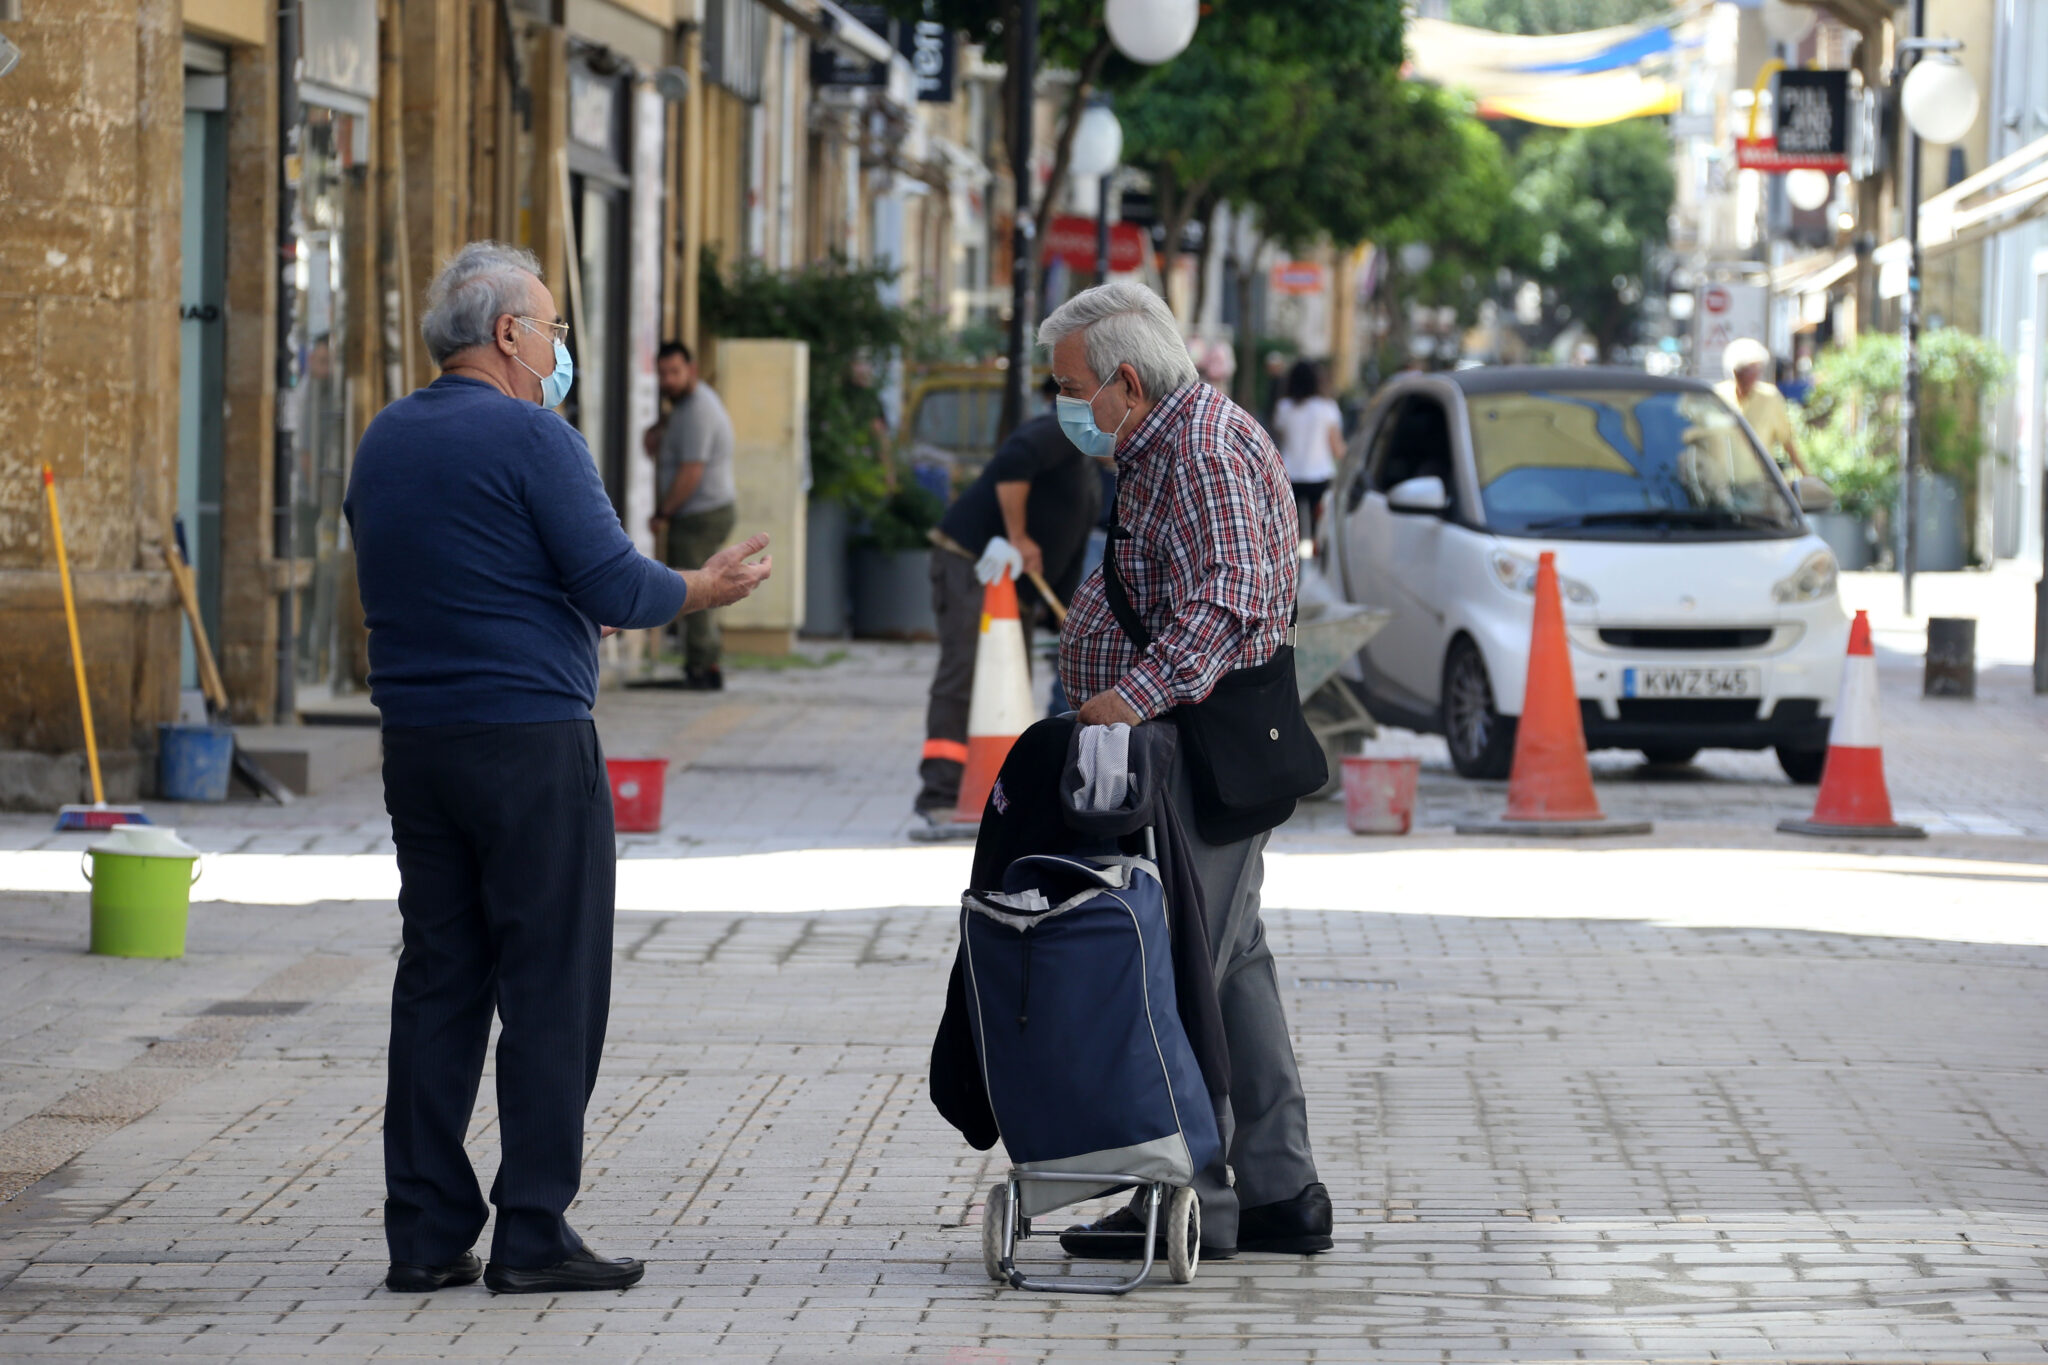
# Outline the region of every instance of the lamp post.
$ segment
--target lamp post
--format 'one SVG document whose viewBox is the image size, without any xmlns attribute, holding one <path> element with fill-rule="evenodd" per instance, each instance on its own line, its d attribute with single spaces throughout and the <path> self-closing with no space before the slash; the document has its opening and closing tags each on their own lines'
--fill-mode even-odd
<svg viewBox="0 0 2048 1365">
<path fill-rule="evenodd" d="M 1038 23 L 1038 0 L 1017 0 L 1017 24 L 1011 47 L 1013 102 L 1010 112 L 1011 159 L 1015 201 L 1012 234 L 1012 306 L 1007 345 L 1008 364 L 998 436 L 1005 438 L 1023 421 L 1029 382 L 1032 325 L 1035 317 L 1036 227 L 1033 217 L 1031 171 Z"/>
<path fill-rule="evenodd" d="M 1913 612 L 1913 578 L 1918 540 L 1920 447 L 1919 422 L 1920 389 L 1921 253 L 1919 240 L 1922 142 L 1952 143 L 1965 134 L 1976 119 L 1977 95 L 1974 84 L 1950 54 L 1962 48 L 1960 40 L 1925 38 L 1925 0 L 1912 0 L 1911 36 L 1900 42 L 1895 74 L 1905 152 L 1903 186 L 1907 273 L 1906 287 L 1901 300 L 1902 383 L 1899 413 L 1903 487 L 1902 528 L 1898 537 L 1904 611 L 1909 618 Z"/>
<path fill-rule="evenodd" d="M 1109 270 L 1109 200 L 1114 172 L 1121 158 L 1123 132 L 1106 95 L 1097 95 L 1081 115 L 1074 135 L 1069 172 L 1076 181 L 1097 181 L 1096 248 L 1095 272 L 1098 283 L 1106 281 Z"/>
</svg>

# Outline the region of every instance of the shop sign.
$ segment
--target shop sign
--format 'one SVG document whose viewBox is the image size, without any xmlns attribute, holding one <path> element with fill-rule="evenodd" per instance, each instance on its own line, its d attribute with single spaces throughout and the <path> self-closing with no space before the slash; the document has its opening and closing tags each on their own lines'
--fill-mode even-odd
<svg viewBox="0 0 2048 1365">
<path fill-rule="evenodd" d="M 1278 263 L 1271 269 L 1270 286 L 1273 292 L 1284 295 L 1310 295 L 1322 292 L 1325 286 L 1325 273 L 1322 265 L 1316 262 L 1291 260 Z"/>
<path fill-rule="evenodd" d="M 301 42 L 301 80 L 308 85 L 367 100 L 376 97 L 378 74 L 378 8 L 376 0 L 319 0 L 300 6 Z"/>
<path fill-rule="evenodd" d="M 1093 271 L 1097 257 L 1097 224 L 1095 219 L 1078 215 L 1062 215 L 1052 219 L 1042 236 L 1042 252 L 1045 262 L 1059 261 L 1078 271 Z M 1110 226 L 1109 265 L 1112 272 L 1125 273 L 1141 269 L 1145 258 L 1146 234 L 1136 223 L 1120 222 Z"/>
<path fill-rule="evenodd" d="M 943 23 L 922 20 L 897 23 L 897 46 L 910 65 L 918 100 L 922 102 L 949 103 L 954 99 L 956 64 L 956 47 L 953 36 Z"/>
<path fill-rule="evenodd" d="M 868 61 L 835 44 L 813 44 L 811 64 L 811 81 L 814 86 L 856 87 L 887 87 L 889 80 L 889 64 Z M 871 4 L 852 4 L 843 6 L 848 15 L 878 34 L 886 35 L 890 31 L 891 19 L 887 6 Z"/>
<path fill-rule="evenodd" d="M 1777 74 L 1772 135 L 1737 139 L 1737 163 L 1740 167 L 1772 174 L 1810 168 L 1832 174 L 1849 170 L 1850 94 L 1846 70 L 1786 70 Z"/>
</svg>

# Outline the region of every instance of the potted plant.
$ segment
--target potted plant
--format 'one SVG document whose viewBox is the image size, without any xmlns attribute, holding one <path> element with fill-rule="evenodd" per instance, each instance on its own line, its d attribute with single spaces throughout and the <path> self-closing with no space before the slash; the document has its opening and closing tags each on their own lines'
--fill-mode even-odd
<svg viewBox="0 0 2048 1365">
<path fill-rule="evenodd" d="M 1813 388 L 1798 421 L 1801 448 L 1814 472 L 1835 490 L 1838 512 L 1812 518 L 1846 568 L 1863 567 L 1894 542 L 1900 495 L 1898 404 L 1903 379 L 1902 346 L 1897 335 L 1865 333 L 1848 345 L 1829 349 L 1815 361 Z M 1978 418 L 1981 403 L 2007 381 L 2011 365 L 1994 342 L 1953 328 L 1942 328 L 1922 337 L 1920 518 L 1916 570 L 1935 571 L 1962 568 L 1969 558 L 1967 529 L 1973 522 L 1980 465 L 1989 452 Z"/>
<path fill-rule="evenodd" d="M 854 535 L 852 625 L 855 636 L 903 640 L 935 638 L 936 622 L 932 607 L 930 533 L 945 509 L 934 493 L 915 481 L 904 481 Z"/>
</svg>

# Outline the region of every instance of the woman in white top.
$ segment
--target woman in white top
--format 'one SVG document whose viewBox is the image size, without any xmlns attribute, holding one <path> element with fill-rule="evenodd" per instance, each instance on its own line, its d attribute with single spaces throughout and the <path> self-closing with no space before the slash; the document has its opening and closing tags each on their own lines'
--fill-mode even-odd
<svg viewBox="0 0 2048 1365">
<path fill-rule="evenodd" d="M 1277 444 L 1296 497 L 1304 538 L 1312 538 L 1324 493 L 1333 478 L 1343 448 L 1342 417 L 1335 401 L 1323 395 L 1317 365 L 1302 359 L 1291 368 L 1286 379 L 1285 394 L 1275 406 L 1274 427 Z"/>
</svg>

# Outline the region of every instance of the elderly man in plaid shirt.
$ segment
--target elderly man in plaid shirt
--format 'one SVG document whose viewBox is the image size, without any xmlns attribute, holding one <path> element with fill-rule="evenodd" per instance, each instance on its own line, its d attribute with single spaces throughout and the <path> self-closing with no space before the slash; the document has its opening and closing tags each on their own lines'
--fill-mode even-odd
<svg viewBox="0 0 2048 1365">
<path fill-rule="evenodd" d="M 1063 429 L 1086 454 L 1114 458 L 1118 474 L 1117 517 L 1131 538 L 1112 544 L 1132 605 L 1154 639 L 1142 655 L 1114 620 L 1099 569 L 1079 589 L 1061 634 L 1059 672 L 1084 724 L 1141 723 L 1207 697 L 1223 674 L 1270 660 L 1290 629 L 1299 569 L 1295 502 L 1284 464 L 1259 422 L 1198 377 L 1172 315 L 1160 297 L 1140 285 L 1116 283 L 1086 290 L 1055 311 L 1040 327 L 1040 341 L 1051 346 Z M 1331 1247 L 1332 1210 L 1309 1149 L 1304 1095 L 1259 909 L 1266 834 L 1226 845 L 1207 844 L 1195 830 L 1191 781 L 1182 767 L 1173 794 L 1203 890 L 1232 1069 L 1229 1123 L 1224 1132 L 1229 1168 L 1199 1174 L 1204 1257 L 1225 1257 L 1243 1251 L 1310 1253 Z M 1061 1236 L 1070 1255 L 1141 1257 L 1144 1218 L 1128 1207 Z"/>
</svg>

